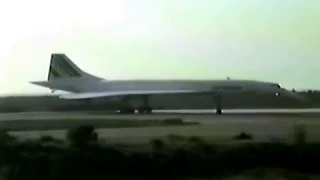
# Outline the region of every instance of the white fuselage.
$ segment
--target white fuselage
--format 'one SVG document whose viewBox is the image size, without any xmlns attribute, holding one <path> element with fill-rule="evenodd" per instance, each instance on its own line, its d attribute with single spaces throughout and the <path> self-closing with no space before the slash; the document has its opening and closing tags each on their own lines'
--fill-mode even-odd
<svg viewBox="0 0 320 180">
<path fill-rule="evenodd" d="M 276 93 L 280 93 L 281 87 L 277 84 L 257 81 L 243 80 L 107 80 L 99 79 L 101 80 L 86 78 L 66 78 L 38 83 L 36 84 L 47 87 L 51 89 L 60 90 L 78 93 L 91 92 L 121 91 L 128 91 L 151 90 L 184 90 L 207 91 L 232 92 L 257 91 L 260 91 Z"/>
<path fill-rule="evenodd" d="M 178 94 L 166 94 L 150 96 L 150 104 L 157 109 L 163 108 L 168 109 L 209 109 L 213 107 L 212 99 L 212 95 L 210 92 L 219 92 L 219 94 L 227 94 L 228 99 L 239 93 L 245 96 L 249 96 L 244 92 L 253 92 L 253 94 L 266 94 L 274 97 L 275 94 L 290 97 L 299 100 L 307 101 L 305 98 L 284 89 L 279 86 L 279 84 L 265 82 L 246 80 L 110 80 L 83 78 L 63 78 L 63 79 L 39 82 L 33 83 L 42 86 L 47 87 L 51 89 L 67 91 L 77 93 L 106 92 L 111 91 L 154 90 L 197 90 L 200 92 L 196 95 Z M 103 98 L 97 98 L 100 99 L 105 99 L 109 102 L 121 102 L 116 107 L 121 105 L 122 97 L 109 97 Z M 140 100 L 131 100 L 131 104 L 136 107 L 140 102 Z M 210 93 L 203 93 L 203 91 Z M 222 97 L 225 99 L 226 96 Z"/>
</svg>

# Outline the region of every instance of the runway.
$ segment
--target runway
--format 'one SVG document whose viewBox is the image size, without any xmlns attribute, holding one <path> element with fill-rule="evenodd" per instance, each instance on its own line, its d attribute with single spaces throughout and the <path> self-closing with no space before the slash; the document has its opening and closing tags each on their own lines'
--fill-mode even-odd
<svg viewBox="0 0 320 180">
<path fill-rule="evenodd" d="M 138 119 L 151 119 L 178 118 L 182 118 L 186 121 L 194 121 L 205 122 L 209 123 L 217 120 L 232 121 L 245 121 L 276 120 L 280 118 L 283 119 L 299 119 L 303 118 L 312 119 L 320 118 L 320 109 L 273 109 L 260 109 L 258 110 L 224 110 L 222 115 L 216 115 L 214 110 L 159 110 L 152 114 L 144 114 L 124 115 L 116 114 L 112 112 L 85 112 L 81 111 L 67 112 L 29 112 L 7 113 L 0 113 L 0 121 L 11 120 L 59 120 L 63 119 L 67 120 L 86 119 Z"/>
<path fill-rule="evenodd" d="M 51 120 L 91 120 L 126 119 L 153 120 L 173 118 L 181 118 L 185 121 L 192 122 L 211 123 L 223 121 L 224 122 L 239 122 L 237 123 L 246 122 L 258 122 L 285 121 L 283 120 L 296 121 L 300 120 L 308 122 L 307 121 L 311 120 L 317 123 L 318 118 L 320 121 L 320 109 L 296 109 L 292 110 L 288 109 L 278 109 L 274 110 L 270 109 L 263 109 L 261 110 L 224 110 L 224 114 L 220 115 L 216 115 L 213 110 L 187 110 L 169 111 L 171 110 L 163 111 L 157 111 L 152 114 L 143 114 L 123 115 L 107 112 L 84 112 L 80 111 L 70 112 L 29 112 L 7 113 L 0 113 L 0 121 L 12 121 Z"/>
<path fill-rule="evenodd" d="M 178 113 L 172 112 L 160 112 L 150 115 L 132 115 L 100 114 L 94 114 L 86 112 L 44 112 L 22 113 L 12 113 L 0 114 L 0 126 L 11 124 L 12 125 L 27 126 L 31 124 L 40 123 L 44 125 L 66 122 L 73 122 L 84 121 L 89 123 L 94 121 L 123 120 L 137 119 L 142 120 L 155 120 L 173 118 L 181 118 L 187 122 L 200 122 L 200 125 L 194 126 L 157 127 L 141 127 L 127 128 L 97 129 L 100 138 L 113 143 L 126 143 L 149 142 L 151 139 L 164 137 L 170 134 L 175 134 L 187 136 L 198 136 L 216 141 L 228 141 L 236 134 L 242 132 L 253 133 L 256 141 L 265 141 L 273 139 L 292 140 L 294 125 L 298 123 L 303 123 L 308 130 L 309 141 L 320 141 L 320 110 L 309 110 L 310 112 L 299 110 L 295 112 L 291 110 L 290 112 L 279 112 L 279 110 L 274 112 L 250 113 L 251 112 L 229 113 L 221 115 L 216 115 L 212 113 L 208 113 L 182 112 Z M 10 132 L 22 139 L 37 138 L 44 135 L 50 135 L 56 138 L 65 139 L 66 130 L 48 130 L 44 131 L 32 131 Z"/>
</svg>

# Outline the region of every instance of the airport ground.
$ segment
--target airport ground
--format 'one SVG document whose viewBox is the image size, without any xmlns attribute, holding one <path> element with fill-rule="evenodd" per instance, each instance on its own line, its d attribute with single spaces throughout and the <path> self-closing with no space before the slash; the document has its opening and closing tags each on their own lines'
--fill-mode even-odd
<svg viewBox="0 0 320 180">
<path fill-rule="evenodd" d="M 150 115 L 120 115 L 104 113 L 95 114 L 84 112 L 41 112 L 19 113 L 6 113 L 0 115 L 0 119 L 1 127 L 5 129 L 12 129 L 11 134 L 15 135 L 22 139 L 32 139 L 49 135 L 64 140 L 67 130 L 62 128 L 67 124 L 81 125 L 82 124 L 92 124 L 96 126 L 99 137 L 107 142 L 114 143 L 148 143 L 151 139 L 158 138 L 163 138 L 169 135 L 196 136 L 201 137 L 209 141 L 220 142 L 231 142 L 234 135 L 244 132 L 252 134 L 254 137 L 253 141 L 293 141 L 294 129 L 297 124 L 303 124 L 307 131 L 307 140 L 310 142 L 316 142 L 320 141 L 320 109 L 303 109 L 301 110 L 282 110 L 272 111 L 272 110 L 253 113 L 249 111 L 228 112 L 220 116 L 209 112 L 205 113 L 200 113 L 192 112 L 188 113 L 184 112 L 176 113 L 172 112 L 168 113 L 158 113 Z M 111 124 L 100 122 L 115 121 L 119 121 L 119 123 L 130 120 L 134 121 L 138 120 L 142 121 L 153 120 L 176 119 L 179 118 L 186 122 L 197 122 L 200 124 L 177 126 L 130 127 L 107 127 Z M 34 126 L 46 129 L 50 129 L 50 126 L 60 127 L 60 130 L 41 130 L 33 131 Z M 20 130 L 14 130 L 15 128 Z"/>
<path fill-rule="evenodd" d="M 52 126 L 59 126 L 63 127 L 65 123 L 79 124 L 99 124 L 99 122 L 115 121 L 134 121 L 138 120 L 147 122 L 148 120 L 159 121 L 166 119 L 175 119 L 180 118 L 187 122 L 199 122 L 200 124 L 184 126 L 146 127 L 125 127 L 121 128 L 103 127 L 106 125 L 100 123 L 100 127 L 96 125 L 99 139 L 103 139 L 106 143 L 117 144 L 131 144 L 130 148 L 138 146 L 140 152 L 142 148 L 141 144 L 150 146 L 150 140 L 156 138 L 165 138 L 169 135 L 196 136 L 215 143 L 228 143 L 233 142 L 232 137 L 241 132 L 251 133 L 254 137 L 253 141 L 283 141 L 287 142 L 293 140 L 295 124 L 303 124 L 307 130 L 307 142 L 320 142 L 320 120 L 320 109 L 305 109 L 291 110 L 285 109 L 269 110 L 230 110 L 221 115 L 213 114 L 214 110 L 192 111 L 164 111 L 149 115 L 120 115 L 103 112 L 38 112 L 16 113 L 4 113 L 0 114 L 0 127 L 14 128 L 15 127 L 26 128 L 22 131 L 11 131 L 10 133 L 23 140 L 28 139 L 37 139 L 42 136 L 50 136 L 61 139 L 65 139 L 67 130 L 46 130 L 30 131 L 31 127 L 35 125 L 39 127 Z M 302 179 L 319 179 L 318 175 L 301 174 L 283 169 L 267 169 L 262 170 L 258 169 L 246 171 L 236 176 L 228 178 L 218 178 L 221 179 L 240 179 L 291 179 L 291 177 Z M 41 168 L 36 165 L 30 169 L 39 172 Z M 38 157 L 33 155 L 34 159 L 38 160 Z M 110 158 L 106 161 L 110 164 Z M 250 155 L 253 153 L 250 149 Z M 74 165 L 72 167 L 76 169 Z"/>
</svg>

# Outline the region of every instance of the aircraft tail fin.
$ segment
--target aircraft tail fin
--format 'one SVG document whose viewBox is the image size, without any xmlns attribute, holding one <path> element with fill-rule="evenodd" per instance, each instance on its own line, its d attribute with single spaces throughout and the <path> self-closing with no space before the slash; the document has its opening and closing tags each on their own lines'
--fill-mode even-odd
<svg viewBox="0 0 320 180">
<path fill-rule="evenodd" d="M 96 77 L 94 76 L 89 74 L 80 69 L 75 63 L 74 64 L 70 58 L 69 58 L 64 54 L 57 54 L 57 53 L 51 55 L 50 65 L 48 75 L 48 81 L 55 79 L 71 77 L 83 77 L 87 76 Z"/>
</svg>

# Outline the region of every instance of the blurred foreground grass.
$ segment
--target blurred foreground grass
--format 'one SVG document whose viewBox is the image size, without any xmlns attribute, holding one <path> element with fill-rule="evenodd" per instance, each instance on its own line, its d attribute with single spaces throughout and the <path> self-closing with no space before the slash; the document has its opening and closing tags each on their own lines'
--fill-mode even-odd
<svg viewBox="0 0 320 180">
<path fill-rule="evenodd" d="M 150 119 L 144 119 L 142 120 L 138 118 L 125 119 L 117 118 L 112 119 L 108 118 L 102 119 L 92 119 L 88 118 L 86 119 L 68 119 L 46 120 L 6 120 L 0 121 L 0 125 L 1 129 L 4 129 L 10 131 L 21 131 L 44 130 L 53 130 L 66 129 L 89 124 L 94 126 L 97 128 L 117 128 L 140 127 L 164 126 L 175 126 L 192 125 L 196 125 L 200 123 L 194 122 L 185 122 L 180 118 L 172 118 L 164 119 L 166 118 Z"/>
<path fill-rule="evenodd" d="M 65 129 L 81 125 L 91 124 L 95 126 L 100 138 L 108 142 L 115 143 L 143 144 L 148 143 L 151 139 L 164 137 L 170 134 L 176 134 L 182 136 L 197 136 L 214 143 L 230 143 L 235 141 L 231 139 L 236 133 L 245 132 L 255 135 L 251 142 L 293 142 L 295 128 L 297 124 L 302 124 L 306 130 L 305 136 L 308 142 L 320 142 L 320 121 L 312 120 L 301 123 L 297 121 L 282 121 L 280 118 L 279 121 L 267 121 L 261 122 L 259 121 L 245 122 L 232 121 L 234 122 L 226 121 L 219 121 L 208 124 L 196 124 L 194 127 L 193 123 L 183 126 L 184 122 L 177 122 L 170 125 L 170 122 L 165 126 L 160 127 L 161 123 L 152 121 L 148 125 L 148 121 L 144 120 L 136 122 L 129 120 L 122 121 L 117 120 L 110 123 L 109 121 L 108 129 L 104 128 L 108 122 L 105 121 L 103 125 L 95 124 L 95 121 L 81 121 L 84 123 L 75 123 L 79 120 L 71 120 L 74 126 L 62 126 L 63 124 L 71 122 L 55 121 L 46 121 L 49 123 L 55 123 L 59 126 Z M 60 139 L 65 139 L 66 130 L 31 131 L 9 132 L 23 139 L 33 139 L 48 135 Z M 33 122 L 38 123 L 39 129 L 42 126 L 51 126 L 51 124 L 46 124 L 46 122 Z M 18 122 L 16 126 L 20 126 Z M 122 125 L 122 129 L 118 127 Z"/>
<path fill-rule="evenodd" d="M 272 179 L 276 178 L 289 179 L 310 179 L 311 175 L 316 177 L 320 171 L 320 167 L 311 162 L 319 162 L 320 143 L 295 143 L 291 144 L 275 142 L 271 143 L 244 143 L 228 145 L 211 143 L 197 136 L 183 136 L 176 134 L 170 134 L 161 139 L 155 138 L 149 141 L 149 145 L 145 150 L 141 147 L 135 148 L 104 143 L 99 143 L 99 133 L 91 126 L 82 126 L 68 130 L 66 141 L 55 139 L 49 136 L 43 137 L 36 141 L 19 141 L 5 132 L 0 133 L 0 175 L 4 179 L 100 179 L 111 178 L 115 179 L 124 178 L 162 178 L 180 179 L 189 178 L 197 178 L 240 179 Z M 233 141 L 249 140 L 255 136 L 244 136 L 240 134 L 233 134 Z"/>
</svg>

